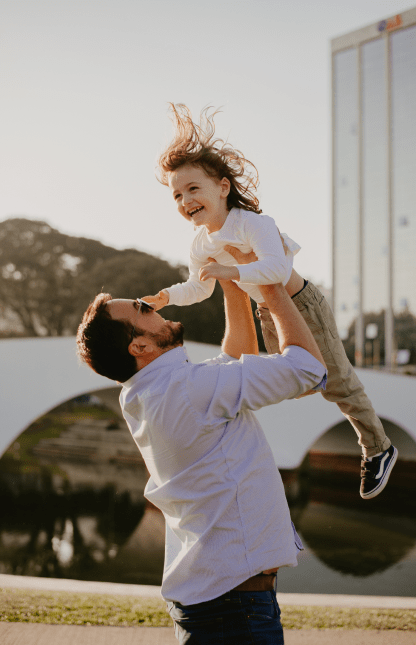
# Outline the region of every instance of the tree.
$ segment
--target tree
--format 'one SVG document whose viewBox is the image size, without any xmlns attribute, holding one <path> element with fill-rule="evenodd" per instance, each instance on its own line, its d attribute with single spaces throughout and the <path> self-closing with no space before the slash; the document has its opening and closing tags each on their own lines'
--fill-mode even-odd
<svg viewBox="0 0 416 645">
<path fill-rule="evenodd" d="M 76 237 L 63 234 L 43 221 L 35 221 L 22 218 L 12 218 L 0 223 L 0 318 L 6 312 L 19 324 L 10 329 L 8 335 L 39 336 L 74 335 L 85 310 L 96 294 L 102 291 L 110 293 L 114 297 L 132 298 L 154 294 L 164 288 L 187 279 L 188 271 L 184 265 L 174 266 L 159 258 L 135 249 L 118 250 L 91 239 Z M 182 321 L 185 327 L 185 338 L 192 341 L 220 344 L 224 333 L 224 314 L 222 289 L 217 284 L 212 296 L 203 302 L 184 307 L 169 306 L 162 311 L 164 317 Z M 265 349 L 260 337 L 260 348 Z"/>
<path fill-rule="evenodd" d="M 409 359 L 408 363 L 412 365 L 416 364 L 416 318 L 408 309 L 394 315 L 394 341 L 397 349 L 409 349 Z M 377 313 L 371 312 L 364 314 L 364 330 L 372 323 L 377 325 L 378 329 L 379 352 L 381 364 L 385 363 L 385 311 L 382 310 Z M 351 363 L 354 364 L 354 357 L 356 340 L 355 333 L 356 318 L 351 323 L 348 330 L 348 337 L 344 342 L 344 348 Z"/>
<path fill-rule="evenodd" d="M 16 218 L 0 222 L 0 309 L 13 312 L 19 321 L 25 336 L 58 336 L 74 332 L 75 318 L 77 310 L 78 286 L 88 274 L 96 263 L 114 255 L 117 251 L 96 241 L 64 235 L 51 227 L 45 222 Z"/>
<path fill-rule="evenodd" d="M 120 252 L 107 260 L 97 263 L 91 272 L 82 296 L 79 300 L 79 317 L 96 294 L 101 291 L 108 292 L 114 297 L 132 298 L 155 294 L 162 289 L 178 282 L 182 282 L 187 279 L 188 271 L 184 266 L 173 267 L 167 262 L 153 256 L 130 249 Z M 220 344 L 224 333 L 224 318 L 223 297 L 221 288 L 217 285 L 213 295 L 205 301 L 186 307 L 168 306 L 161 312 L 165 318 L 180 321 L 185 325 L 185 339 L 216 344 Z"/>
</svg>

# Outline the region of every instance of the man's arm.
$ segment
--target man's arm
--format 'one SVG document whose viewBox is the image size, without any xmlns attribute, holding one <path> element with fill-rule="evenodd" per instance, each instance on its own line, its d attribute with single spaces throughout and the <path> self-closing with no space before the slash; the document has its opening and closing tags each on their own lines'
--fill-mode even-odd
<svg viewBox="0 0 416 645">
<path fill-rule="evenodd" d="M 282 284 L 262 286 L 259 287 L 269 310 L 276 328 L 277 333 L 279 340 L 280 350 L 281 354 L 287 346 L 293 345 L 301 347 L 306 350 L 326 367 L 324 360 L 309 328 L 286 291 Z"/>
<path fill-rule="evenodd" d="M 326 367 L 319 349 L 308 327 L 289 296 L 285 288 L 280 284 L 276 285 L 258 286 L 270 311 L 278 334 L 280 350 L 282 353 L 286 347 L 290 345 L 300 346 L 308 351 Z M 257 255 L 253 252 L 245 254 L 238 249 L 227 244 L 223 249 L 236 259 L 239 264 L 249 264 L 257 261 Z"/>
<path fill-rule="evenodd" d="M 256 331 L 253 318 L 249 296 L 244 292 L 232 281 L 219 281 L 224 293 L 224 303 L 226 322 L 226 326 L 224 338 L 222 344 L 222 351 L 227 354 L 235 358 L 239 359 L 242 354 L 259 354 Z"/>
<path fill-rule="evenodd" d="M 306 324 L 282 285 L 275 285 L 264 287 L 263 295 L 269 307 L 281 338 L 282 350 L 288 348 L 284 355 L 274 354 L 266 356 L 249 355 L 239 342 L 245 337 L 243 344 L 256 337 L 249 301 L 237 286 L 231 283 L 223 284 L 225 295 L 227 318 L 227 329 L 222 350 L 238 359 L 240 352 L 244 353 L 240 360 L 215 364 L 208 370 L 201 364 L 195 366 L 188 384 L 189 397 L 197 411 L 202 415 L 206 427 L 217 426 L 220 421 L 234 418 L 242 409 L 257 410 L 265 406 L 275 404 L 287 399 L 296 398 L 324 383 L 326 371 L 324 361 Z M 236 343 L 235 347 L 228 344 Z"/>
</svg>

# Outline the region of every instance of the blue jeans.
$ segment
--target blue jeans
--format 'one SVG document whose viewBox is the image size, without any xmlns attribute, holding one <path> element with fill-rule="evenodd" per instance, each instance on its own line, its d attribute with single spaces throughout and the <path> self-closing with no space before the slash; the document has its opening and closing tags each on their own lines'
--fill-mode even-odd
<svg viewBox="0 0 416 645">
<path fill-rule="evenodd" d="M 230 591 L 216 599 L 209 601 L 187 606 L 171 602 L 167 603 L 168 610 L 175 624 L 175 635 L 181 645 L 284 645 L 282 626 L 280 620 L 280 611 L 276 598 L 275 592 L 269 591 L 256 592 L 244 591 Z"/>
</svg>

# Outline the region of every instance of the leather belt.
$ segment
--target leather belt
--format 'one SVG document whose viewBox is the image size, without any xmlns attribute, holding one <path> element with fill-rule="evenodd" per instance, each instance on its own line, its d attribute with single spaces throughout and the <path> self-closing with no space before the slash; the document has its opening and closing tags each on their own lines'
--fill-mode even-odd
<svg viewBox="0 0 416 645">
<path fill-rule="evenodd" d="M 258 574 L 248 579 L 239 585 L 234 588 L 233 591 L 274 591 L 274 586 L 275 578 L 277 574 L 277 568 L 276 571 L 267 574 L 263 573 Z"/>
</svg>

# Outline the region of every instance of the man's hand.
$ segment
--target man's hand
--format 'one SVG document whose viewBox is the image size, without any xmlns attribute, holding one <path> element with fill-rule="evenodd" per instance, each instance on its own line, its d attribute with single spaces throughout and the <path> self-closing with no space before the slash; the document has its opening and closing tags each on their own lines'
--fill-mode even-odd
<svg viewBox="0 0 416 645">
<path fill-rule="evenodd" d="M 166 290 L 161 290 L 157 295 L 153 296 L 146 296 L 141 299 L 146 302 L 150 305 L 157 311 L 162 308 L 168 305 L 169 301 L 169 294 Z"/>
<path fill-rule="evenodd" d="M 199 280 L 204 281 L 213 278 L 220 280 L 239 280 L 240 276 L 237 268 L 233 266 L 227 266 L 219 264 L 212 258 L 209 258 L 210 262 L 204 266 L 199 270 Z"/>
<path fill-rule="evenodd" d="M 236 260 L 238 264 L 248 264 L 257 261 L 258 259 L 257 255 L 252 251 L 248 253 L 244 253 L 237 248 L 230 245 L 226 245 L 223 249 L 227 252 Z"/>
</svg>

